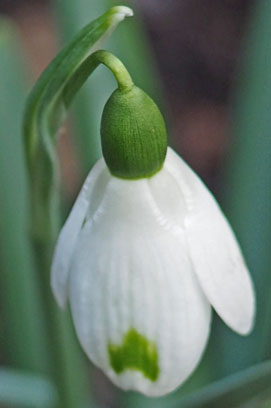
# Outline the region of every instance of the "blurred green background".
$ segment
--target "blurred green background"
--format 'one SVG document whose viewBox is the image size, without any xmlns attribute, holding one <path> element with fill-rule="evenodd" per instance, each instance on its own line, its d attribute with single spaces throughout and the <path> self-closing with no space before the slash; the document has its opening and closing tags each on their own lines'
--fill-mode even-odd
<svg viewBox="0 0 271 408">
<path fill-rule="evenodd" d="M 190 379 L 180 389 L 166 397 L 153 399 L 119 391 L 76 350 L 82 365 L 74 367 L 69 379 L 74 390 L 68 403 L 70 407 L 148 408 L 153 407 L 225 407 L 270 408 L 271 404 L 270 328 L 271 324 L 271 131 L 271 40 L 270 1 L 266 0 L 148 0 L 122 1 L 135 9 L 135 17 L 119 27 L 104 47 L 113 52 L 122 59 L 137 84 L 148 92 L 158 103 L 167 119 L 170 143 L 200 175 L 215 195 L 229 218 L 237 235 L 255 283 L 257 299 L 257 317 L 254 331 L 246 339 L 236 335 L 218 318 L 214 316 L 210 341 L 201 364 Z M 81 27 L 117 3 L 111 0 L 26 0 L 0 0 L 0 290 L 0 407 L 68 407 L 58 395 L 58 387 L 53 375 L 52 343 L 46 322 L 48 312 L 42 300 L 42 279 L 33 258 L 28 228 L 30 214 L 21 126 L 24 104 L 28 93 L 37 78 L 61 47 L 68 42 Z M 100 117 L 105 102 L 114 88 L 112 76 L 101 67 L 80 91 L 66 125 L 60 132 L 59 149 L 62 176 L 63 220 L 67 214 L 87 172 L 101 154 L 99 134 Z M 60 338 L 65 350 L 63 360 L 73 353 L 74 344 Z"/>
</svg>

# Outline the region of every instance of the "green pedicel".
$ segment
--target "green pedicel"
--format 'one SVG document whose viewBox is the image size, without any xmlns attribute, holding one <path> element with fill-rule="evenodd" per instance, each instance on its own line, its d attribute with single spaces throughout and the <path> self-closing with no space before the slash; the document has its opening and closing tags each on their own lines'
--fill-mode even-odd
<svg viewBox="0 0 271 408">
<path fill-rule="evenodd" d="M 124 337 L 121 345 L 118 345 L 110 343 L 108 345 L 108 349 L 111 366 L 116 373 L 119 374 L 126 370 L 139 370 L 147 378 L 154 382 L 156 381 L 159 375 L 158 356 L 156 345 L 137 332 L 135 329 L 130 329 Z"/>
</svg>

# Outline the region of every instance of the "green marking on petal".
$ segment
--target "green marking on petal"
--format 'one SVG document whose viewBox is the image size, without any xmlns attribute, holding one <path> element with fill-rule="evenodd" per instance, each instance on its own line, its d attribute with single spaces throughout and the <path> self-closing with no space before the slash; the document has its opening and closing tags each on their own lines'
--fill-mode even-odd
<svg viewBox="0 0 271 408">
<path fill-rule="evenodd" d="M 116 373 L 119 374 L 126 370 L 136 370 L 141 371 L 144 376 L 152 381 L 156 381 L 159 375 L 158 356 L 157 349 L 155 343 L 150 341 L 145 337 L 132 328 L 124 335 L 122 344 L 118 345 L 109 343 L 108 346 L 109 357 L 111 366 Z"/>
</svg>

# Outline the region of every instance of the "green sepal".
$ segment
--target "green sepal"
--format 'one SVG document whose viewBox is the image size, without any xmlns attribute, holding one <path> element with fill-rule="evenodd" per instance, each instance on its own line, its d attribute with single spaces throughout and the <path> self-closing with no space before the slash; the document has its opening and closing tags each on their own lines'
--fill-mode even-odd
<svg viewBox="0 0 271 408">
<path fill-rule="evenodd" d="M 135 86 L 128 90 L 123 90 L 117 89 L 110 97 L 105 106 L 102 117 L 101 128 L 102 151 L 107 165 L 112 175 L 126 179 L 137 179 L 150 177 L 159 171 L 163 165 L 165 159 L 167 148 L 167 135 L 165 123 L 162 115 L 159 109 L 152 99 L 144 92 L 139 88 Z"/>
</svg>

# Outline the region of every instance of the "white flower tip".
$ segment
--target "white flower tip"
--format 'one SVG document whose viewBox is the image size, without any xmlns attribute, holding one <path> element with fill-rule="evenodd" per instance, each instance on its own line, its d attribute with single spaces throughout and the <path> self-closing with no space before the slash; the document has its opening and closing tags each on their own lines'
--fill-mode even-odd
<svg viewBox="0 0 271 408">
<path fill-rule="evenodd" d="M 55 296 L 55 298 L 60 309 L 64 310 L 66 306 L 67 300 L 67 296 L 63 297 L 59 297 Z"/>
<path fill-rule="evenodd" d="M 244 336 L 248 336 L 251 332 L 253 328 L 254 324 L 250 324 L 249 326 L 246 326 L 239 328 L 238 334 Z"/>
<path fill-rule="evenodd" d="M 53 265 L 51 273 L 51 288 L 54 296 L 58 305 L 62 310 L 65 308 L 67 301 L 67 292 L 66 288 L 63 288 L 63 283 L 59 282 L 58 275 L 54 269 L 54 265 Z"/>
<path fill-rule="evenodd" d="M 111 9 L 114 13 L 114 14 L 118 15 L 118 19 L 121 20 L 122 20 L 126 17 L 130 17 L 134 15 L 133 10 L 131 8 L 124 6 L 116 6 Z"/>
<path fill-rule="evenodd" d="M 58 296 L 60 295 L 55 292 L 54 288 L 52 288 L 52 289 L 53 293 L 58 306 L 63 310 L 65 309 L 67 301 L 67 296 Z"/>
<path fill-rule="evenodd" d="M 235 330 L 239 335 L 246 336 L 250 334 L 253 329 L 254 325 L 254 319 L 251 320 L 251 321 L 245 324 L 240 325 L 237 330 L 236 328 Z"/>
<path fill-rule="evenodd" d="M 252 331 L 254 327 L 255 319 L 255 300 L 252 301 L 251 306 L 246 318 L 240 323 L 238 329 L 235 330 L 241 335 L 245 336 L 249 335 Z"/>
<path fill-rule="evenodd" d="M 235 314 L 232 313 L 228 320 L 225 316 L 224 321 L 229 327 L 240 335 L 245 336 L 249 335 L 252 331 L 254 327 L 256 311 L 256 302 L 255 291 L 250 280 L 250 285 L 247 289 L 245 293 L 246 297 L 243 297 L 243 302 L 239 305 L 238 309 Z"/>
</svg>

